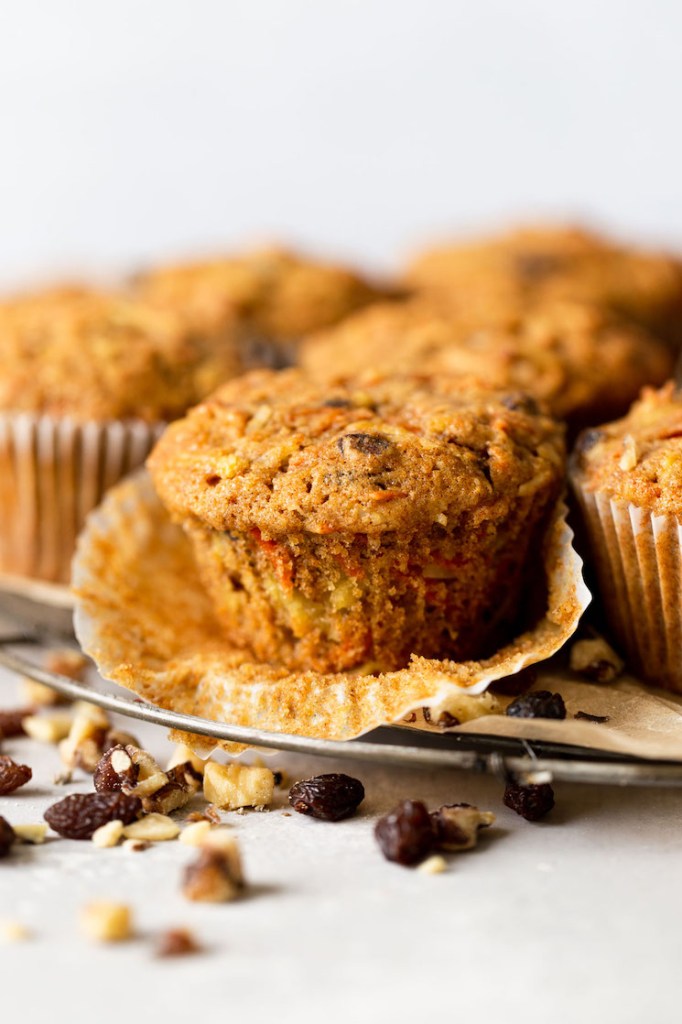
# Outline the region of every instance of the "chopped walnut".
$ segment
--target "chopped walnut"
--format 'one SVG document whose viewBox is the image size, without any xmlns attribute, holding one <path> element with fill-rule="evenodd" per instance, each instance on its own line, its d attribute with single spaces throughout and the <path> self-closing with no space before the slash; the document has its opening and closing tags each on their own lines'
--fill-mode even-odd
<svg viewBox="0 0 682 1024">
<path fill-rule="evenodd" d="M 19 842 L 31 845 L 41 845 L 45 842 L 48 825 L 41 823 L 33 824 L 20 824 L 14 826 L 14 831 L 16 838 Z"/>
<path fill-rule="evenodd" d="M 635 438 L 629 434 L 624 437 L 623 446 L 623 453 L 619 461 L 619 466 L 622 471 L 627 472 L 635 468 L 638 462 L 638 452 Z"/>
<path fill-rule="evenodd" d="M 122 832 L 126 839 L 132 839 L 150 842 L 168 841 L 177 838 L 180 832 L 180 826 L 168 816 L 158 813 L 151 813 L 125 827 Z"/>
<path fill-rule="evenodd" d="M 125 839 L 122 844 L 122 847 L 129 852 L 142 852 L 151 848 L 151 843 L 137 839 Z"/>
<path fill-rule="evenodd" d="M 622 674 L 624 667 L 623 661 L 603 638 L 585 639 L 577 641 L 572 645 L 570 653 L 570 670 L 577 672 L 595 682 L 602 683 L 607 683 L 612 681 Z"/>
<path fill-rule="evenodd" d="M 99 827 L 93 834 L 90 841 L 97 847 L 102 848 L 108 848 L 115 847 L 123 836 L 124 828 L 123 822 L 119 819 L 115 819 Z"/>
<path fill-rule="evenodd" d="M 11 920 L 0 921 L 0 941 L 9 944 L 19 943 L 27 940 L 31 938 L 31 934 L 28 928 L 19 921 Z"/>
<path fill-rule="evenodd" d="M 23 699 L 34 708 L 50 707 L 61 704 L 69 703 L 68 698 L 65 698 L 55 690 L 49 686 L 34 680 L 29 677 L 22 677 L 21 682 L 21 691 Z"/>
<path fill-rule="evenodd" d="M 223 765 L 210 761 L 205 765 L 204 780 L 204 797 L 222 809 L 233 810 L 246 807 L 267 806 L 272 802 L 274 790 L 274 777 L 272 771 L 266 768 L 236 764 Z"/>
<path fill-rule="evenodd" d="M 99 792 L 109 792 L 120 791 L 126 786 L 130 788 L 134 787 L 137 781 L 139 773 L 139 765 L 134 763 L 130 754 L 122 745 L 116 745 L 104 753 L 96 765 L 93 776 L 94 787 Z"/>
<path fill-rule="evenodd" d="M 205 766 L 206 762 L 192 751 L 190 747 L 185 744 L 178 744 L 170 758 L 166 770 L 167 772 L 179 765 L 184 765 L 189 763 L 197 774 L 203 776 Z"/>
<path fill-rule="evenodd" d="M 99 708 L 82 701 L 74 704 L 74 716 L 68 734 L 60 744 L 60 757 L 67 768 L 79 768 L 93 773 L 103 753 L 104 739 L 112 726 L 106 712 Z"/>
<path fill-rule="evenodd" d="M 201 951 L 201 947 L 197 942 L 192 934 L 188 929 L 182 928 L 175 928 L 167 931 L 161 936 L 157 950 L 157 956 L 162 958 L 187 955 L 196 953 Z"/>
<path fill-rule="evenodd" d="M 204 902 L 225 902 L 237 898 L 244 888 L 244 883 L 238 846 L 233 838 L 229 836 L 229 841 L 224 837 L 214 845 L 202 847 L 197 859 L 186 867 L 183 878 L 183 894 L 190 900 Z"/>
<path fill-rule="evenodd" d="M 178 837 L 180 843 L 192 846 L 201 846 L 206 839 L 212 828 L 211 824 L 208 820 L 204 819 L 190 823 L 185 827 Z"/>
<path fill-rule="evenodd" d="M 124 904 L 107 901 L 98 901 L 86 905 L 81 912 L 80 919 L 81 926 L 86 935 L 93 940 L 103 942 L 114 942 L 127 940 L 132 937 L 132 920 L 130 908 Z"/>
<path fill-rule="evenodd" d="M 483 828 L 490 826 L 495 820 L 495 816 L 490 812 L 482 812 L 476 807 L 463 803 L 451 805 L 445 805 L 430 814 L 436 840 L 436 845 L 441 849 L 452 852 L 457 852 L 472 849 L 477 845 L 479 831 Z"/>
<path fill-rule="evenodd" d="M 22 719 L 22 725 L 25 732 L 29 737 L 37 741 L 49 744 L 57 744 L 64 740 L 69 733 L 72 721 L 70 715 L 66 713 L 56 713 L 42 716 L 32 715 Z"/>
<path fill-rule="evenodd" d="M 442 873 L 447 870 L 447 862 L 440 854 L 435 854 L 428 857 L 417 866 L 416 870 L 421 873 L 431 875 Z"/>
</svg>

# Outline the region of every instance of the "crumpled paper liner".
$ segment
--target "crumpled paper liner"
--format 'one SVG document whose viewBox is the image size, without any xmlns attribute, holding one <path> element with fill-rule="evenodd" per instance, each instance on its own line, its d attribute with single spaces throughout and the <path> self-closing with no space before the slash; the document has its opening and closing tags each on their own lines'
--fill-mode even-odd
<svg viewBox="0 0 682 1024">
<path fill-rule="evenodd" d="M 323 738 L 350 739 L 383 724 L 399 722 L 416 709 L 430 707 L 435 722 L 445 710 L 461 721 L 501 711 L 507 701 L 485 691 L 491 682 L 547 658 L 572 635 L 590 598 L 580 574 L 581 561 L 573 549 L 562 505 L 549 528 L 546 558 L 548 609 L 543 620 L 485 661 L 460 663 L 415 658 L 407 669 L 376 676 L 341 674 L 296 673 L 268 664 L 254 663 L 245 652 L 235 649 L 224 636 L 198 578 L 190 546 L 181 529 L 171 523 L 146 474 L 139 474 L 110 491 L 102 505 L 90 516 L 73 564 L 76 634 L 84 650 L 92 656 L 103 675 L 162 707 L 234 724 Z"/>
<path fill-rule="evenodd" d="M 4 575 L 67 583 L 76 540 L 88 513 L 98 505 L 107 489 L 142 464 L 162 429 L 161 425 L 150 425 L 142 421 L 76 422 L 67 417 L 59 418 L 22 413 L 1 413 L 0 418 L 0 570 Z"/>
<path fill-rule="evenodd" d="M 604 494 L 589 492 L 573 482 L 589 538 L 599 583 L 600 595 L 611 626 L 630 663 L 639 675 L 662 687 L 682 693 L 682 526 L 674 517 L 654 514 L 631 504 L 617 503 Z"/>
</svg>

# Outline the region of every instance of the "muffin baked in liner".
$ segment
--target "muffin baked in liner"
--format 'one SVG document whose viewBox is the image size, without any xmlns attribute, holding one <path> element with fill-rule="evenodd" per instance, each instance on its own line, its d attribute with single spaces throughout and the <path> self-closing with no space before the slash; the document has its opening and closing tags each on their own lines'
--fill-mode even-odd
<svg viewBox="0 0 682 1024">
<path fill-rule="evenodd" d="M 216 720 L 268 730 L 346 740 L 383 724 L 400 722 L 426 706 L 437 723 L 445 711 L 460 722 L 503 711 L 506 700 L 485 691 L 492 682 L 552 656 L 573 633 L 590 598 L 581 576 L 581 561 L 571 545 L 572 533 L 565 520 L 565 507 L 558 505 L 548 528 L 543 563 L 547 601 L 545 612 L 533 628 L 523 633 L 483 661 L 456 662 L 415 658 L 401 671 L 372 675 L 294 671 L 253 660 L 227 640 L 215 616 L 211 602 L 200 582 L 189 541 L 182 530 L 171 522 L 144 473 L 111 489 L 101 506 L 91 516 L 79 541 L 73 569 L 76 608 L 75 625 L 79 641 L 103 675 L 163 707 Z"/>
<path fill-rule="evenodd" d="M 682 404 L 671 383 L 658 391 L 647 388 L 626 418 L 581 435 L 571 460 L 570 480 L 580 508 L 599 585 L 601 599 L 610 624 L 632 670 L 657 686 L 682 693 L 682 522 L 678 505 L 682 494 Z"/>
<path fill-rule="evenodd" d="M 255 372 L 225 385 L 167 430 L 147 463 L 160 498 L 191 539 L 201 577 L 230 638 L 257 659 L 320 672 L 398 670 L 414 655 L 461 660 L 484 657 L 532 618 L 535 608 L 525 606 L 547 522 L 564 482 L 564 431 L 552 418 L 514 392 L 491 390 L 474 379 L 463 382 L 415 374 L 373 374 L 329 383 L 312 381 L 299 371 Z"/>
</svg>

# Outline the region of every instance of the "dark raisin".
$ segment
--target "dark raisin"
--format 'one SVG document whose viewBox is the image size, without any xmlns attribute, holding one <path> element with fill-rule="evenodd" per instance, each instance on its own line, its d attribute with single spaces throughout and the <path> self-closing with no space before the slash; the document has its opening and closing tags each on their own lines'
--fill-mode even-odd
<svg viewBox="0 0 682 1024">
<path fill-rule="evenodd" d="M 34 713 L 34 708 L 30 707 L 0 711 L 0 738 L 7 739 L 25 735 L 25 731 L 22 725 L 22 721 Z"/>
<path fill-rule="evenodd" d="M 601 724 L 610 721 L 609 716 L 596 715 L 582 711 L 579 711 L 575 713 L 573 717 L 578 720 L 584 720 Z"/>
<path fill-rule="evenodd" d="M 323 402 L 323 407 L 334 408 L 350 408 L 353 404 L 347 399 L 337 397 L 335 398 L 331 398 Z"/>
<path fill-rule="evenodd" d="M 130 755 L 122 745 L 115 745 L 105 752 L 97 764 L 93 776 L 94 787 L 97 792 L 108 793 L 120 791 L 124 786 L 132 788 L 136 784 L 139 774 L 139 765 L 134 763 Z"/>
<path fill-rule="evenodd" d="M 274 770 L 273 775 L 274 783 L 275 787 L 279 788 L 282 784 L 284 777 L 282 771 L 278 770 Z"/>
<path fill-rule="evenodd" d="M 576 454 L 581 455 L 586 453 L 590 450 L 605 437 L 604 431 L 596 429 L 586 429 L 578 437 L 576 441 L 574 450 Z"/>
<path fill-rule="evenodd" d="M 47 809 L 44 814 L 45 819 L 54 831 L 66 838 L 85 840 L 90 839 L 98 828 L 112 820 L 120 820 L 125 824 L 129 824 L 137 818 L 142 809 L 141 801 L 136 797 L 117 792 L 107 793 L 72 794 Z"/>
<path fill-rule="evenodd" d="M 6 795 L 14 791 L 31 780 L 32 776 L 32 771 L 30 767 L 14 762 L 12 758 L 6 755 L 0 755 L 0 796 Z"/>
<path fill-rule="evenodd" d="M 337 445 L 342 454 L 346 455 L 348 451 L 354 451 L 364 455 L 380 455 L 392 446 L 392 441 L 384 435 L 379 433 L 351 433 L 345 435 L 338 439 Z"/>
<path fill-rule="evenodd" d="M 375 836 L 386 859 L 407 866 L 415 864 L 425 858 L 435 846 L 435 838 L 431 818 L 426 806 L 420 801 L 405 800 L 387 815 L 380 819 L 375 828 Z"/>
<path fill-rule="evenodd" d="M 205 481 L 208 486 L 212 487 L 216 486 L 220 483 L 222 479 L 220 475 L 214 474 L 210 474 L 205 477 Z"/>
<path fill-rule="evenodd" d="M 16 836 L 13 829 L 4 817 L 0 817 L 0 860 L 9 854 L 10 850 L 16 839 Z"/>
<path fill-rule="evenodd" d="M 560 694 L 544 690 L 538 690 L 519 696 L 506 708 L 506 715 L 511 717 L 556 719 L 561 720 L 566 718 L 566 709 L 563 699 Z"/>
<path fill-rule="evenodd" d="M 545 816 L 554 806 L 554 792 L 552 786 L 548 784 L 522 786 L 514 783 L 507 785 L 504 794 L 503 801 L 505 805 L 527 820 L 536 821 Z"/>
<path fill-rule="evenodd" d="M 501 404 L 511 411 L 517 411 L 532 415 L 537 415 L 540 410 L 538 403 L 533 397 L 523 392 L 515 392 L 503 396 L 501 399 Z"/>
<path fill-rule="evenodd" d="M 365 797 L 364 787 L 359 780 L 340 773 L 329 773 L 299 782 L 292 786 L 289 793 L 289 802 L 296 811 L 322 820 L 337 821 L 351 816 Z"/>
</svg>

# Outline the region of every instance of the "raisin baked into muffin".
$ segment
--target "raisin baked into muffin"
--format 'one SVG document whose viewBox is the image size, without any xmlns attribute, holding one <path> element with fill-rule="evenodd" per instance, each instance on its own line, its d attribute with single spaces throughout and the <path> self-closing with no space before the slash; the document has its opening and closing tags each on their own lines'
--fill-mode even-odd
<svg viewBox="0 0 682 1024">
<path fill-rule="evenodd" d="M 571 459 L 571 482 L 579 502 L 598 577 L 603 602 L 613 628 L 632 665 L 646 680 L 682 693 L 682 462 L 682 398 L 671 381 L 660 390 L 646 389 L 625 418 L 581 434 Z"/>
<path fill-rule="evenodd" d="M 541 300 L 573 299 L 605 306 L 625 315 L 674 345 L 682 342 L 682 263 L 670 255 L 621 245 L 595 233 L 578 228 L 548 226 L 523 228 L 495 236 L 450 244 L 428 250 L 415 258 L 405 274 L 406 285 L 439 299 L 470 316 L 490 313 L 491 309 L 524 310 L 531 304 Z"/>
<path fill-rule="evenodd" d="M 136 278 L 135 287 L 142 296 L 180 311 L 191 319 L 197 330 L 215 334 L 225 318 L 230 324 L 237 315 L 250 337 L 254 363 L 267 361 L 278 366 L 295 358 L 297 342 L 303 335 L 335 323 L 350 313 L 373 301 L 385 292 L 347 268 L 314 260 L 284 249 L 267 248 L 242 254 L 198 262 L 152 268 Z"/>
<path fill-rule="evenodd" d="M 166 431 L 147 462 L 161 501 L 190 536 L 202 578 L 229 637 L 260 660 L 319 671 L 385 671 L 406 666 L 411 654 L 459 660 L 486 656 L 516 627 L 534 569 L 536 577 L 545 527 L 563 485 L 564 449 L 561 427 L 517 393 L 495 392 L 472 380 L 461 382 L 410 375 L 371 375 L 328 384 L 313 382 L 298 370 L 254 372 L 222 388 Z"/>
<path fill-rule="evenodd" d="M 378 304 L 303 342 L 300 364 L 318 378 L 349 375 L 374 367 L 385 372 L 397 371 L 460 376 L 472 374 L 499 388 L 520 388 L 545 404 L 556 417 L 567 420 L 571 431 L 624 414 L 645 384 L 662 384 L 672 372 L 675 357 L 667 345 L 608 310 L 575 302 L 548 302 L 518 314 L 498 312 L 472 322 L 420 301 Z"/>
<path fill-rule="evenodd" d="M 8 299 L 0 305 L 0 476 L 3 500 L 0 504 L 0 573 L 67 583 L 75 538 L 88 512 L 98 503 L 107 488 L 144 461 L 164 422 L 180 415 L 219 384 L 242 370 L 238 329 L 215 344 L 193 332 L 178 314 L 118 295 L 78 288 L 58 288 Z"/>
</svg>

